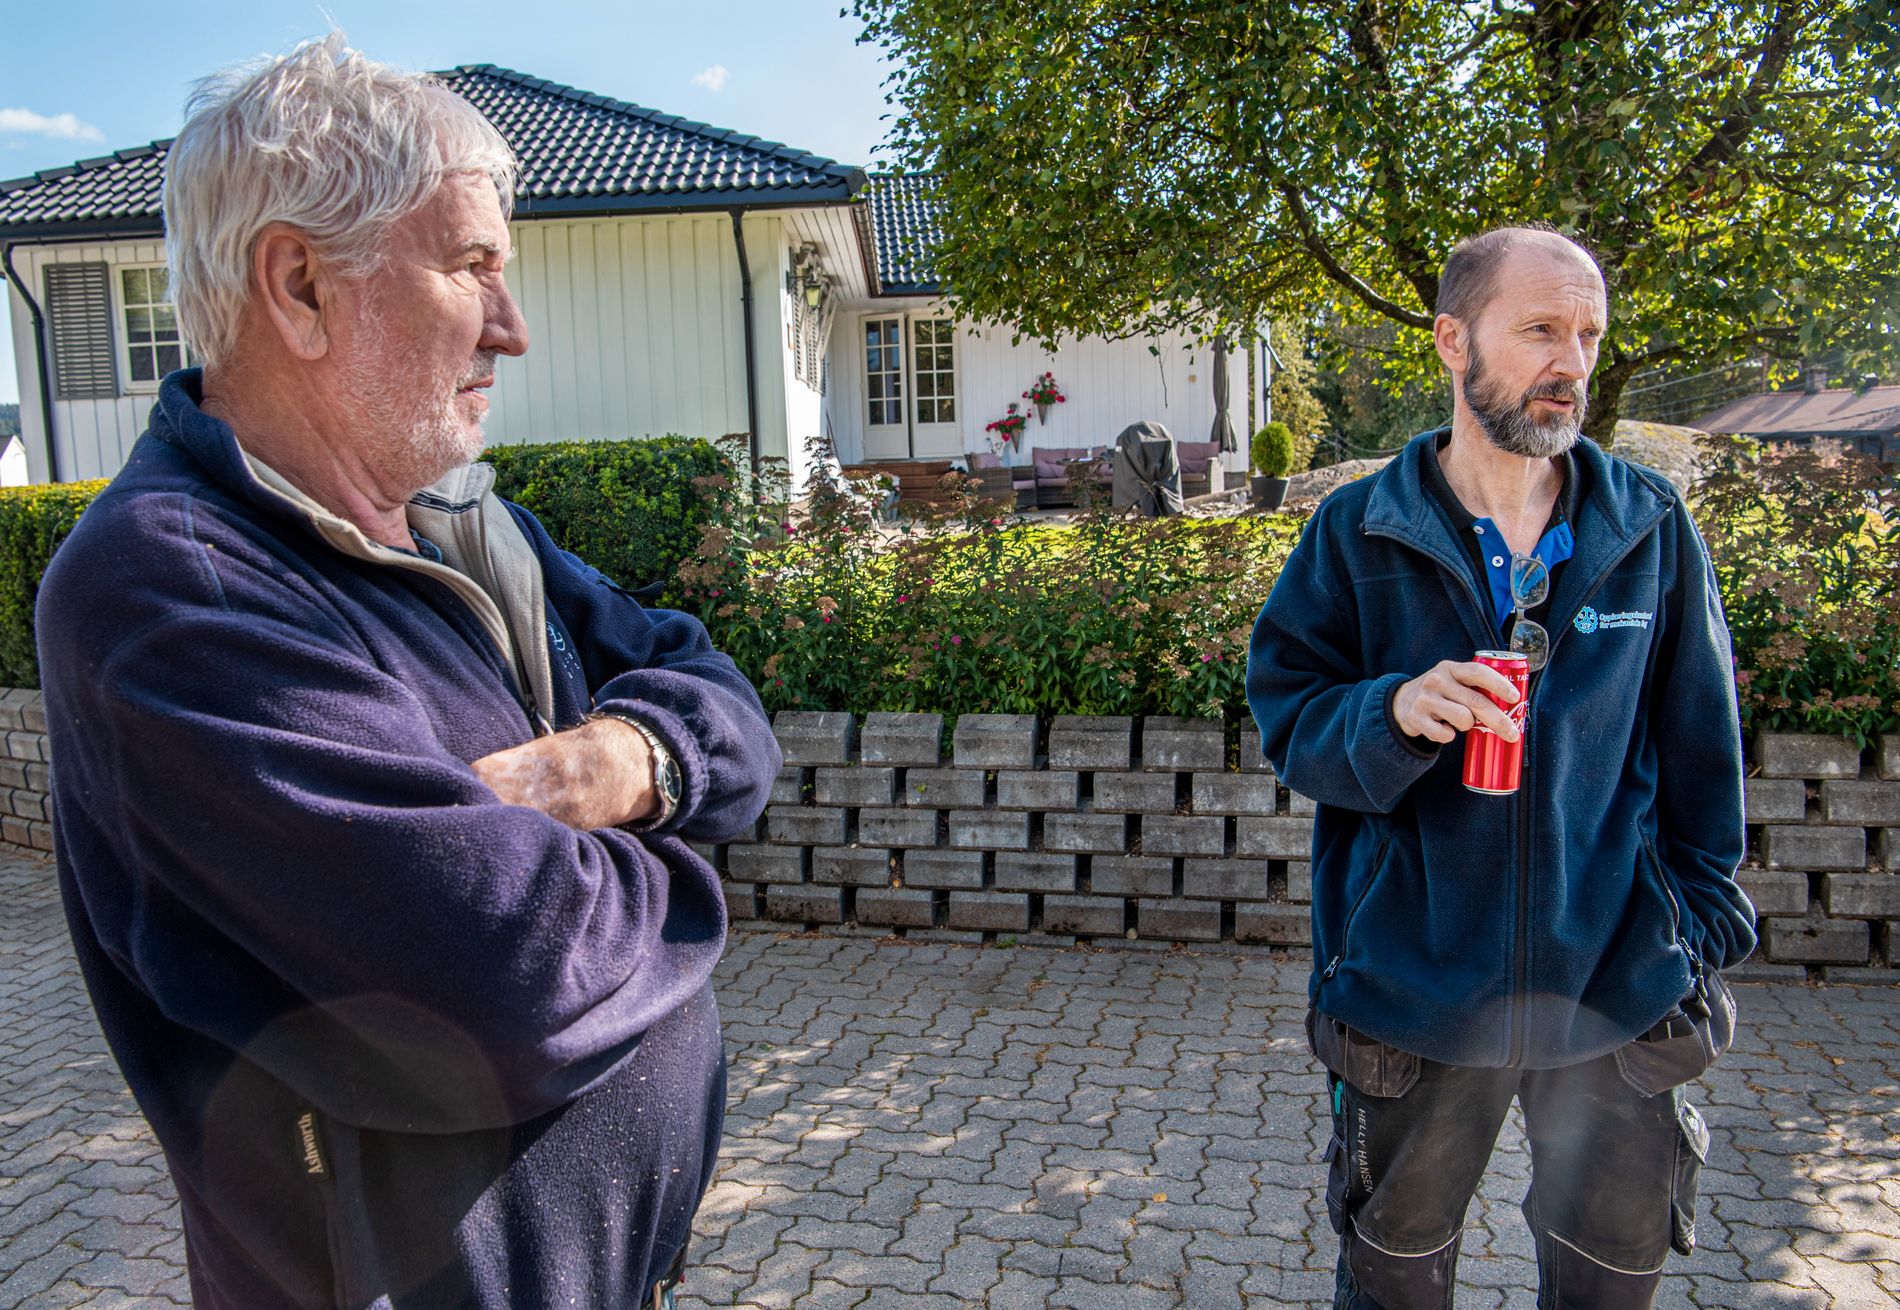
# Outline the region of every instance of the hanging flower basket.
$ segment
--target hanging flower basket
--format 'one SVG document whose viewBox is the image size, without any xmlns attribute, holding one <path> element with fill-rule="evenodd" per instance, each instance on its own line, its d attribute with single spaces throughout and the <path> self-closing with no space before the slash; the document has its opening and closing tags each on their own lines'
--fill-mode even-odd
<svg viewBox="0 0 1900 1310">
<path fill-rule="evenodd" d="M 993 435 L 999 451 L 1019 447 L 1022 432 L 1027 422 L 1027 414 L 1020 412 L 1019 404 L 1011 402 L 1004 417 L 986 424 L 985 430 Z"/>
<path fill-rule="evenodd" d="M 1032 401 L 1040 423 L 1046 424 L 1050 407 L 1054 404 L 1066 403 L 1066 398 L 1061 392 L 1051 372 L 1045 372 L 1032 384 L 1031 388 L 1023 393 L 1023 398 Z"/>
</svg>

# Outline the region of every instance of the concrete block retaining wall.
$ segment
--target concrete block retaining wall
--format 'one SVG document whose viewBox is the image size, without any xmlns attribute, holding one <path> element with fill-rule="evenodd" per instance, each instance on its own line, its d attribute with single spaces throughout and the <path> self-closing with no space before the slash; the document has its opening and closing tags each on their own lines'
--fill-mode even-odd
<svg viewBox="0 0 1900 1310">
<path fill-rule="evenodd" d="M 945 752 L 939 715 L 781 712 L 773 724 L 787 760 L 765 815 L 745 839 L 699 847 L 720 872 L 734 924 L 961 940 L 1219 942 L 1303 948 L 1309 943 L 1311 803 L 1284 788 L 1261 756 L 1251 726 L 1167 718 L 964 715 Z M 1739 876 L 1761 915 L 1762 946 L 1747 969 L 1763 976 L 1900 979 L 1900 736 L 1883 737 L 1864 753 L 1839 738 L 1770 733 L 1755 740 L 1745 794 L 1750 856 Z M 0 689 L 0 842 L 51 851 L 46 740 L 39 692 Z"/>
</svg>

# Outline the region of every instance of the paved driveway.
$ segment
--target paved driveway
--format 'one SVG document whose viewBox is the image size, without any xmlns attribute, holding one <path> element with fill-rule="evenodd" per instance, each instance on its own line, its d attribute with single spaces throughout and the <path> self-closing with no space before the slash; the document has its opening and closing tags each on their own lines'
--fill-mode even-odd
<svg viewBox="0 0 1900 1310">
<path fill-rule="evenodd" d="M 1304 966 L 1265 954 L 1014 949 L 742 935 L 719 970 L 732 1062 L 733 1107 L 722 1171 L 702 1210 L 688 1306 L 875 1310 L 1322 1306 L 1330 1302 L 1332 1243 L 1321 1200 L 1322 1097 L 1302 1036 Z M 1745 1024 L 1736 1049 L 1700 1094 L 1713 1134 L 1698 1255 L 1672 1266 L 1664 1306 L 1873 1308 L 1900 1305 L 1900 989 L 1781 985 L 1740 986 Z M 72 964 L 49 867 L 27 857 L 0 854 L 0 1307 L 164 1306 L 188 1303 L 176 1207 L 160 1157 L 103 1047 Z M 1516 1209 L 1528 1172 L 1514 1126 L 1471 1213 L 1458 1307 L 1533 1306 L 1531 1248 Z"/>
</svg>

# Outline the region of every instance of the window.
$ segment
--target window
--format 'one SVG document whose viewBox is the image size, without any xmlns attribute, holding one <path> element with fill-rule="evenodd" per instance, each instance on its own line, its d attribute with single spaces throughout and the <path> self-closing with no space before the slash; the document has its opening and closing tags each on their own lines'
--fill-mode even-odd
<svg viewBox="0 0 1900 1310">
<path fill-rule="evenodd" d="M 871 425 L 897 425 L 903 423 L 903 372 L 900 318 L 868 319 L 865 324 L 868 420 Z"/>
<path fill-rule="evenodd" d="M 913 321 L 914 355 L 919 423 L 950 423 L 956 421 L 953 325 L 949 320 L 920 320 Z"/>
<path fill-rule="evenodd" d="M 118 270 L 121 310 L 125 330 L 126 380 L 130 387 L 153 387 L 168 373 L 184 366 L 188 359 L 170 297 L 168 270 L 162 266 L 122 267 Z"/>
</svg>

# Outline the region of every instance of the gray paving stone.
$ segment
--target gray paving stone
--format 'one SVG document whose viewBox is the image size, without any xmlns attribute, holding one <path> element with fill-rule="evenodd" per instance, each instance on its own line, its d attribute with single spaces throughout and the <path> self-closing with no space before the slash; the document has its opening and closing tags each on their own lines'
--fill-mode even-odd
<svg viewBox="0 0 1900 1310">
<path fill-rule="evenodd" d="M 895 847 L 930 847 L 935 845 L 938 837 L 938 815 L 935 810 L 910 808 L 874 808 L 860 810 L 858 814 L 858 835 L 860 842 Z"/>
<path fill-rule="evenodd" d="M 959 717 L 953 735 L 954 764 L 961 768 L 998 769 L 1027 769 L 1033 767 L 1036 755 L 1037 725 L 1034 715 L 964 714 Z"/>
<path fill-rule="evenodd" d="M 1109 770 L 1126 770 L 1131 763 L 1133 720 L 1124 716 L 1085 716 L 1063 715 L 1055 718 L 1051 725 L 1048 750 L 1050 767 L 1060 769 Z"/>
<path fill-rule="evenodd" d="M 1236 853 L 1242 857 L 1275 858 L 1306 860 L 1310 855 L 1313 825 L 1309 818 L 1294 816 L 1268 817 L 1244 816 L 1236 819 Z"/>
<path fill-rule="evenodd" d="M 1072 854 L 1016 852 L 999 852 L 994 858 L 994 887 L 1001 891 L 1070 893 L 1076 890 L 1078 858 Z"/>
<path fill-rule="evenodd" d="M 1091 883 L 1094 894 L 1123 897 L 1158 897 L 1172 894 L 1175 862 L 1165 857 L 1098 854 L 1091 859 Z"/>
<path fill-rule="evenodd" d="M 1139 819 L 1141 850 L 1147 855 L 1219 857 L 1224 853 L 1226 820 L 1218 816 L 1182 815 L 1144 815 Z"/>
<path fill-rule="evenodd" d="M 956 810 L 949 813 L 949 838 L 951 846 L 959 848 L 983 848 L 1003 850 L 1026 850 L 1029 845 L 1030 817 L 1028 813 L 991 810 Z"/>
<path fill-rule="evenodd" d="M 905 805 L 943 809 L 954 808 L 981 808 L 985 799 L 985 781 L 983 771 L 975 769 L 935 768 L 912 768 L 906 770 L 901 799 Z"/>
<path fill-rule="evenodd" d="M 905 941 L 738 932 L 715 975 L 730 1051 L 731 1107 L 719 1171 L 702 1207 L 683 1307 L 801 1310 L 1121 1310 L 1330 1305 L 1334 1242 L 1323 1208 L 1324 1087 L 1301 1034 L 1308 960 L 1264 951 L 1006 949 L 917 939 L 946 931 L 915 929 Z M 1900 1152 L 1892 1088 L 1900 1084 L 1900 1017 L 1891 985 L 1740 984 L 1741 1020 L 1734 1049 L 1690 1094 L 1707 1111 L 1714 1144 L 1702 1177 L 1701 1250 L 1668 1266 L 1658 1306 L 1852 1310 L 1895 1303 L 1900 1279 Z M 103 1310 L 189 1305 L 177 1204 L 150 1136 L 102 1044 L 72 962 L 49 863 L 0 854 L 0 1307 Z M 1534 1266 L 1517 1206 L 1529 1174 L 1520 1122 L 1512 1115 L 1469 1214 L 1457 1309 L 1534 1307 Z M 1173 861 L 1094 855 L 1091 875 L 1171 908 Z M 1030 895 L 964 891 L 965 904 L 1024 924 Z M 1043 913 L 1108 909 L 1120 925 L 1120 898 L 1046 895 Z M 922 907 L 931 892 L 861 887 L 856 904 Z M 981 884 L 981 853 L 909 850 L 904 865 L 969 856 Z M 1262 912 L 1303 921 L 1306 906 L 1243 903 L 1235 917 Z M 780 883 L 777 896 L 841 898 L 840 888 Z"/>
<path fill-rule="evenodd" d="M 1860 750 L 1852 739 L 1815 734 L 1777 733 L 1759 733 L 1754 740 L 1754 756 L 1761 769 L 1761 776 L 1769 778 L 1854 778 L 1859 774 Z"/>
<path fill-rule="evenodd" d="M 812 881 L 816 883 L 865 887 L 889 887 L 893 877 L 892 851 L 888 848 L 852 846 L 816 849 L 811 852 Z"/>
<path fill-rule="evenodd" d="M 1778 779 L 1768 778 L 1749 778 L 1744 781 L 1744 818 L 1746 823 L 1802 822 L 1806 815 L 1806 783 L 1799 778 Z"/>
<path fill-rule="evenodd" d="M 841 765 L 849 763 L 857 737 L 857 723 L 852 715 L 840 712 L 780 711 L 773 719 L 773 731 L 780 745 L 785 764 L 798 766 Z"/>
<path fill-rule="evenodd" d="M 1098 852 L 1112 854 L 1123 854 L 1127 848 L 1128 818 L 1120 814 L 1052 814 L 1045 817 L 1043 831 L 1043 844 L 1047 850 L 1067 852 Z"/>
<path fill-rule="evenodd" d="M 813 797 L 819 806 L 889 806 L 896 802 L 896 771 L 892 766 L 867 766 L 853 767 L 822 767 L 815 769 Z"/>
<path fill-rule="evenodd" d="M 1051 769 L 1047 770 L 1004 770 L 997 773 L 997 807 L 1005 809 L 1072 811 L 1078 806 L 1080 791 L 1079 774 L 1073 770 Z"/>
<path fill-rule="evenodd" d="M 1092 808 L 1099 813 L 1128 812 L 1170 813 L 1175 809 L 1177 789 L 1175 776 L 1171 773 L 1099 772 L 1092 776 L 1093 793 Z"/>
<path fill-rule="evenodd" d="M 933 713 L 872 712 L 864 717 L 861 732 L 860 750 L 863 762 L 873 764 L 934 768 L 941 762 L 942 715 Z"/>
<path fill-rule="evenodd" d="M 939 850 L 917 849 L 902 852 L 903 879 L 906 886 L 945 889 L 980 889 L 983 884 L 983 853 L 975 850 Z"/>
<path fill-rule="evenodd" d="M 1193 775 L 1193 807 L 1197 814 L 1272 816 L 1275 812 L 1277 803 L 1277 786 L 1271 775 L 1254 773 L 1198 772 Z"/>
<path fill-rule="evenodd" d="M 1219 721 L 1168 716 L 1149 716 L 1142 721 L 1142 765 L 1143 769 L 1168 771 L 1219 770 L 1225 766 L 1225 739 L 1223 726 Z"/>
</svg>

